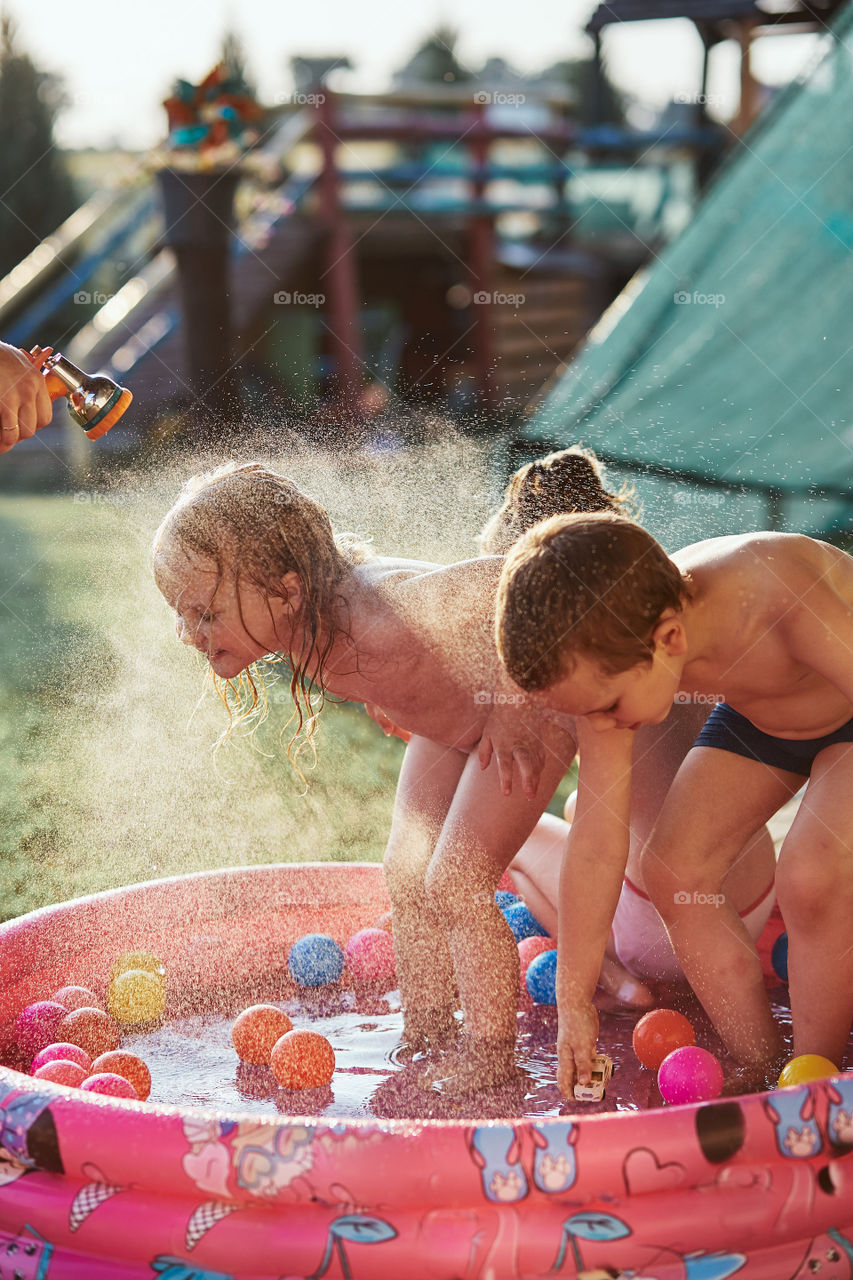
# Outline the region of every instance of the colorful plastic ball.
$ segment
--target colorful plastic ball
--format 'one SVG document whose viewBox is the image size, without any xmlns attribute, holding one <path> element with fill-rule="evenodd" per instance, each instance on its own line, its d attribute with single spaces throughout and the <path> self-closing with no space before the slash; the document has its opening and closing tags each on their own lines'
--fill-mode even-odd
<svg viewBox="0 0 853 1280">
<path fill-rule="evenodd" d="M 79 1063 L 69 1059 L 53 1059 L 42 1064 L 32 1073 L 35 1078 L 46 1080 L 50 1082 L 75 1088 L 80 1087 L 90 1074 L 89 1070 Z"/>
<path fill-rule="evenodd" d="M 294 943 L 289 952 L 288 965 L 291 976 L 298 985 L 306 987 L 316 987 L 338 982 L 344 969 L 344 953 L 339 944 L 328 935 L 316 933 L 303 936 Z"/>
<path fill-rule="evenodd" d="M 132 1083 L 123 1076 L 113 1073 L 103 1072 L 89 1076 L 79 1087 L 85 1091 L 92 1092 L 112 1097 L 138 1100 L 138 1094 Z"/>
<path fill-rule="evenodd" d="M 523 902 L 519 901 L 508 906 L 503 912 L 505 918 L 510 927 L 517 942 L 528 936 L 547 936 L 547 932 L 530 910 Z"/>
<path fill-rule="evenodd" d="M 68 1010 L 56 1001 L 38 1001 L 25 1007 L 17 1017 L 14 1024 L 14 1035 L 20 1051 L 28 1057 L 32 1057 L 48 1045 L 57 1041 L 57 1029 L 61 1021 L 67 1016 Z"/>
<path fill-rule="evenodd" d="M 685 1016 L 672 1009 L 654 1009 L 640 1018 L 633 1031 L 633 1049 L 641 1064 L 650 1069 L 657 1070 L 668 1055 L 676 1049 L 694 1045 L 695 1037 L 693 1026 Z"/>
<path fill-rule="evenodd" d="M 799 1055 L 788 1062 L 783 1068 L 779 1076 L 778 1083 L 779 1087 L 786 1087 L 794 1085 L 802 1085 L 814 1081 L 840 1074 L 839 1068 L 828 1059 L 819 1055 Z"/>
<path fill-rule="evenodd" d="M 772 948 L 771 955 L 771 964 L 776 975 L 784 982 L 788 981 L 788 934 L 784 931 L 777 938 Z"/>
<path fill-rule="evenodd" d="M 67 986 L 61 988 L 52 995 L 51 999 L 61 1004 L 69 1011 L 82 1007 L 102 1007 L 102 1001 L 95 992 L 90 989 L 80 986 Z"/>
<path fill-rule="evenodd" d="M 92 1075 L 108 1073 L 124 1077 L 134 1088 L 140 1101 L 144 1101 L 149 1097 L 151 1089 L 151 1075 L 147 1064 L 135 1054 L 122 1050 L 115 1050 L 100 1055 L 92 1065 Z"/>
<path fill-rule="evenodd" d="M 550 949 L 533 958 L 527 968 L 526 977 L 526 987 L 532 999 L 538 1004 L 556 1005 L 556 989 L 557 955 L 556 949 Z"/>
<path fill-rule="evenodd" d="M 344 950 L 346 968 L 355 980 L 368 983 L 387 983 L 389 987 L 395 985 L 396 965 L 393 940 L 390 934 L 381 929 L 365 928 L 357 932 L 347 941 Z"/>
<path fill-rule="evenodd" d="M 505 911 L 507 907 L 521 901 L 519 895 L 511 891 L 498 889 L 495 893 L 495 900 L 496 904 L 501 911 Z"/>
<path fill-rule="evenodd" d="M 288 1089 L 318 1088 L 329 1084 L 336 1068 L 334 1051 L 329 1041 L 319 1033 L 309 1030 L 295 1029 L 288 1032 L 279 1039 L 273 1048 L 271 1056 L 271 1068 L 280 1085 Z"/>
<path fill-rule="evenodd" d="M 142 969 L 130 969 L 122 972 L 111 981 L 107 1001 L 109 1012 L 121 1024 L 137 1024 L 154 1021 L 162 1016 L 166 1003 L 166 991 L 165 982 L 158 974 Z"/>
<path fill-rule="evenodd" d="M 62 1038 L 82 1048 L 94 1059 L 102 1053 L 118 1049 L 120 1041 L 119 1027 L 109 1015 L 100 1009 L 83 1007 L 66 1013 L 57 1029 Z"/>
<path fill-rule="evenodd" d="M 50 1044 L 43 1049 L 33 1058 L 30 1069 L 33 1074 L 42 1066 L 52 1060 L 66 1060 L 74 1062 L 85 1068 L 88 1075 L 92 1066 L 92 1060 L 90 1056 L 83 1048 L 69 1042 L 60 1042 Z"/>
<path fill-rule="evenodd" d="M 292 1029 L 292 1021 L 284 1011 L 273 1005 L 261 1004 L 249 1007 L 239 1014 L 232 1026 L 232 1041 L 240 1061 L 251 1065 L 268 1066 L 274 1045 L 284 1034 Z"/>
<path fill-rule="evenodd" d="M 110 973 L 110 984 L 128 970 L 141 970 L 151 973 L 157 977 L 165 984 L 166 980 L 166 970 L 161 960 L 153 954 L 141 951 L 137 951 L 122 954 L 113 964 Z"/>
<path fill-rule="evenodd" d="M 721 1065 L 712 1053 L 694 1045 L 688 1045 L 674 1050 L 665 1057 L 658 1071 L 658 1085 L 661 1095 L 666 1102 L 673 1104 L 703 1102 L 718 1098 L 722 1091 L 724 1079 Z"/>
</svg>

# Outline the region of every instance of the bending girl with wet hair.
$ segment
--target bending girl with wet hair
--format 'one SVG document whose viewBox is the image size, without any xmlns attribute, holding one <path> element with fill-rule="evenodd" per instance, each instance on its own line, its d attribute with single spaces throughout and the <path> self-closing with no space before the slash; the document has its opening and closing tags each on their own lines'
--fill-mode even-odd
<svg viewBox="0 0 853 1280">
<path fill-rule="evenodd" d="M 190 481 L 160 526 L 154 542 L 154 573 L 159 588 L 175 612 L 179 638 L 203 652 L 233 707 L 240 676 L 257 692 L 256 662 L 270 655 L 283 655 L 288 665 L 299 739 L 311 738 L 325 695 L 367 704 L 409 736 L 398 784 L 384 867 L 394 914 L 394 937 L 404 1009 L 404 1048 L 411 1052 L 453 1050 L 433 1068 L 449 1092 L 468 1093 L 513 1079 L 519 966 L 515 939 L 493 900 L 502 873 L 536 830 L 529 862 L 562 855 L 550 823 L 536 826 L 575 753 L 574 729 L 527 700 L 501 669 L 494 643 L 494 601 L 503 558 L 493 555 L 446 566 L 373 554 L 353 539 L 336 538 L 326 510 L 282 476 L 256 463 L 227 465 Z M 612 958 L 601 969 L 605 989 L 645 1005 L 652 997 Z M 589 471 L 588 456 L 576 452 L 577 461 L 555 465 Z M 457 989 L 464 1016 L 464 1035 L 457 1036 Z M 545 459 L 536 481 L 556 464 Z M 524 786 L 511 786 L 514 767 Z"/>
</svg>

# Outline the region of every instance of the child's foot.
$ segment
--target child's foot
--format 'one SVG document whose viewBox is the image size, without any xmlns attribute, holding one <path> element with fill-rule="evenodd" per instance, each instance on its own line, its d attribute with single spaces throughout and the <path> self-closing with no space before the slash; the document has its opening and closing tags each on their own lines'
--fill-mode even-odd
<svg viewBox="0 0 853 1280">
<path fill-rule="evenodd" d="M 424 1083 L 444 1096 L 454 1098 L 464 1098 L 480 1092 L 514 1083 L 523 1078 L 515 1062 L 515 1039 L 492 1039 L 466 1036 L 454 1054 L 437 1064 L 427 1073 Z"/>
<path fill-rule="evenodd" d="M 652 1009 L 656 1003 L 654 992 L 625 968 L 609 945 L 601 963 L 601 972 L 598 976 L 598 989 L 621 1009 Z"/>
<path fill-rule="evenodd" d="M 422 1055 L 444 1052 L 454 1044 L 459 1034 L 459 1024 L 450 1011 L 442 1011 L 429 1016 L 420 1015 L 415 1018 L 406 1018 L 401 1039 L 391 1054 L 391 1059 L 396 1063 L 406 1063 Z"/>
</svg>

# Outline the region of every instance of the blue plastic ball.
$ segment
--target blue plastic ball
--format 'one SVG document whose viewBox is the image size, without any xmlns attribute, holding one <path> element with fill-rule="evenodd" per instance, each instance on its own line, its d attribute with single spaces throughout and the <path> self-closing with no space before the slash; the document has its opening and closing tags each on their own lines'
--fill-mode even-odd
<svg viewBox="0 0 853 1280">
<path fill-rule="evenodd" d="M 526 937 L 535 936 L 547 936 L 547 930 L 542 926 L 529 909 L 521 900 L 505 908 L 503 913 L 512 931 L 517 943 Z"/>
<path fill-rule="evenodd" d="M 776 939 L 771 952 L 771 961 L 774 971 L 782 981 L 788 982 L 788 934 L 784 932 Z"/>
<path fill-rule="evenodd" d="M 538 1004 L 556 1005 L 556 989 L 557 949 L 551 949 L 540 954 L 531 961 L 526 971 L 526 985 L 531 998 Z"/>
<path fill-rule="evenodd" d="M 497 890 L 495 893 L 495 900 L 498 907 L 502 912 L 508 907 L 520 901 L 519 895 L 507 890 Z"/>
<path fill-rule="evenodd" d="M 316 987 L 337 982 L 343 971 L 345 959 L 343 951 L 339 944 L 328 935 L 317 933 L 303 936 L 292 945 L 288 958 L 288 965 L 291 976 L 296 983 L 305 987 Z"/>
</svg>

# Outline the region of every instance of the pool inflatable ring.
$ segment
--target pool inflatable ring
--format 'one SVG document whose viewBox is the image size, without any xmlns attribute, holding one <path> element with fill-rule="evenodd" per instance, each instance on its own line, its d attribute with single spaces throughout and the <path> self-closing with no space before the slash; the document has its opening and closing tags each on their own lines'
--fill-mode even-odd
<svg viewBox="0 0 853 1280">
<path fill-rule="evenodd" d="M 3 1068 L 0 1079 L 0 1274 L 29 1280 L 290 1280 L 295 1276 L 334 1280 L 454 1280 L 621 1276 L 647 1280 L 853 1280 L 853 1074 L 762 1095 L 649 1111 L 515 1121 L 402 1121 L 269 1118 L 125 1101 L 68 1089 Z M 215 1008 L 229 989 L 264 997 L 272 980 L 287 982 L 287 953 L 295 938 L 319 927 L 342 943 L 388 908 L 381 868 L 371 863 L 272 866 L 204 873 L 134 886 L 44 909 L 0 926 L 0 1012 L 8 1055 L 14 1018 L 24 1006 L 68 984 L 104 988 L 114 957 L 132 946 L 163 958 L 170 979 L 169 1014 Z"/>
</svg>

